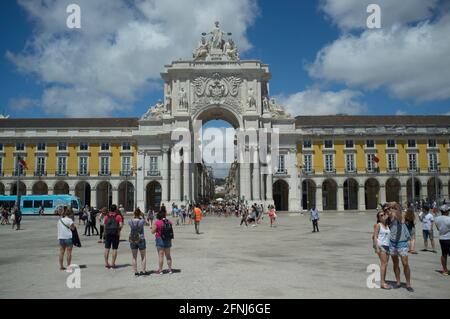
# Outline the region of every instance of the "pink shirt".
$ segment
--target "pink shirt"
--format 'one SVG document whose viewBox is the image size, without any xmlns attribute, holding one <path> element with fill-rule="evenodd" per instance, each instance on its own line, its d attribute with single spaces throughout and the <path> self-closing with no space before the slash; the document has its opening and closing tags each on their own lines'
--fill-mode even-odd
<svg viewBox="0 0 450 319">
<path fill-rule="evenodd" d="M 155 223 L 156 228 L 155 237 L 156 238 L 161 238 L 162 229 L 164 224 L 163 220 L 157 220 Z M 167 221 L 171 224 L 173 223 L 169 220 Z"/>
</svg>

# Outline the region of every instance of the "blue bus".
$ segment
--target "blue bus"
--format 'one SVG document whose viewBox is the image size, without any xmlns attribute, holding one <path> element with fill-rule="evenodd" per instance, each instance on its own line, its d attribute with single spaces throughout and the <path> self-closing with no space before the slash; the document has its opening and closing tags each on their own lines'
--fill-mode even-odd
<svg viewBox="0 0 450 319">
<path fill-rule="evenodd" d="M 44 208 L 44 214 L 53 215 L 58 207 L 65 206 L 72 208 L 77 213 L 81 206 L 80 198 L 70 195 L 20 195 L 20 209 L 23 215 L 38 215 L 40 206 Z M 11 208 L 14 207 L 18 196 L 12 195 L 10 196 L 0 196 L 0 206 L 7 207 Z"/>
</svg>

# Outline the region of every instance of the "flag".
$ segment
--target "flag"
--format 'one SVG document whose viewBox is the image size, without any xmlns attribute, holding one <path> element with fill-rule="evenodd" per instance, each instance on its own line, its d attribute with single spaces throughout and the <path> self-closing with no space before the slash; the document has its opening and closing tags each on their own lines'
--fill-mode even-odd
<svg viewBox="0 0 450 319">
<path fill-rule="evenodd" d="M 28 169 L 26 161 L 20 156 L 18 156 L 18 160 L 19 164 L 22 168 Z"/>
<path fill-rule="evenodd" d="M 379 158 L 375 155 L 373 155 L 373 160 L 376 164 L 377 163 L 379 162 Z"/>
</svg>

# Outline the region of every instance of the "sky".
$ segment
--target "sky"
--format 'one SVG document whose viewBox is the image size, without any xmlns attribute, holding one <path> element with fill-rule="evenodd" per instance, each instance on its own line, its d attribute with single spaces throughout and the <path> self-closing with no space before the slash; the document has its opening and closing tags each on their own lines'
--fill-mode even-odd
<svg viewBox="0 0 450 319">
<path fill-rule="evenodd" d="M 199 41 L 202 32 L 209 32 L 217 19 L 225 31 L 232 32 L 242 59 L 258 59 L 269 65 L 272 76 L 269 93 L 293 115 L 367 114 L 374 115 L 411 115 L 450 114 L 450 0 L 320 0 L 314 1 L 266 0 L 63 0 L 7 0 L 0 3 L 0 112 L 13 118 L 78 117 L 140 117 L 163 96 L 160 73 L 164 65 L 180 58 L 190 58 Z M 81 9 L 81 29 L 67 29 L 67 5 L 77 3 Z M 368 17 L 367 6 L 372 3 L 378 4 L 381 10 L 381 29 L 369 29 L 366 22 Z M 221 121 L 210 126 L 223 126 Z"/>
</svg>

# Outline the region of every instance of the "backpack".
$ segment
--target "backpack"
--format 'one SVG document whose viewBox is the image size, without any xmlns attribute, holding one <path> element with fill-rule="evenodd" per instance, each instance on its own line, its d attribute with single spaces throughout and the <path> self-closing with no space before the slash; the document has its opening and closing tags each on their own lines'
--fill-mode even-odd
<svg viewBox="0 0 450 319">
<path fill-rule="evenodd" d="M 161 234 L 161 239 L 165 241 L 168 240 L 170 240 L 174 238 L 174 235 L 172 225 L 167 219 L 163 219 L 163 224 Z"/>
<path fill-rule="evenodd" d="M 118 235 L 119 233 L 119 224 L 116 219 L 117 214 L 109 214 L 108 217 L 107 221 L 105 225 L 105 235 Z"/>
<path fill-rule="evenodd" d="M 138 224 L 139 226 L 139 220 L 136 226 L 133 222 L 133 220 L 131 220 L 131 226 L 130 224 L 131 230 L 129 237 L 129 242 L 133 244 L 139 244 L 140 240 L 141 240 L 140 237 L 139 229 Z"/>
</svg>

